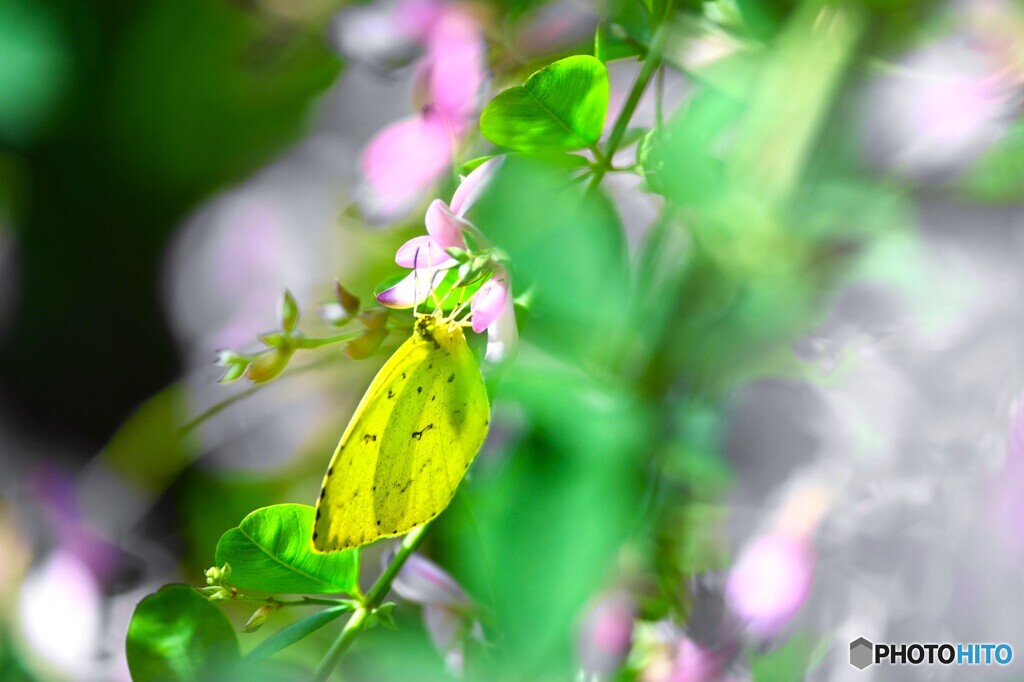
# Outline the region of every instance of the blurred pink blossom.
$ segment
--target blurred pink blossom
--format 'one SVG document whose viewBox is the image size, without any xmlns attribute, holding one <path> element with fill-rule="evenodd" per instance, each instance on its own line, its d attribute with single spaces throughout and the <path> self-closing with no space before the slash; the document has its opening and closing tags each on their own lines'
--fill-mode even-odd
<svg viewBox="0 0 1024 682">
<path fill-rule="evenodd" d="M 1024 402 L 1016 408 L 1011 420 L 1004 467 L 993 483 L 989 505 L 990 514 L 997 527 L 1002 531 L 1004 540 L 1009 549 L 1019 554 L 1024 554 L 1024 497 L 1021 493 L 1024 488 Z"/>
<path fill-rule="evenodd" d="M 1011 124 L 1020 96 L 1019 77 L 988 46 L 956 34 L 905 56 L 899 65 L 874 80 L 867 100 L 868 112 L 865 120 L 868 150 L 879 164 L 918 179 L 934 179 L 963 170 L 1005 134 Z"/>
<path fill-rule="evenodd" d="M 601 597 L 593 605 L 585 617 L 579 639 L 579 655 L 582 668 L 588 676 L 605 677 L 618 670 L 624 662 L 629 652 L 632 641 L 633 625 L 637 610 L 635 601 L 628 593 L 616 592 Z"/>
<path fill-rule="evenodd" d="M 812 545 L 804 538 L 778 533 L 759 537 L 745 549 L 729 575 L 726 587 L 726 599 L 729 607 L 751 633 L 758 637 L 771 638 L 779 634 L 802 607 L 810 591 L 814 574 L 815 556 Z"/>
<path fill-rule="evenodd" d="M 684 637 L 680 640 L 676 650 L 674 666 L 671 674 L 666 682 L 717 682 L 722 679 L 724 663 L 721 657 L 714 652 L 700 646 L 688 638 Z"/>
<path fill-rule="evenodd" d="M 417 115 L 397 121 L 380 131 L 370 142 L 362 154 L 361 163 L 365 177 L 373 192 L 370 210 L 383 215 L 394 215 L 402 212 L 428 187 L 434 183 L 451 163 L 454 140 L 443 116 L 428 105 Z"/>
<path fill-rule="evenodd" d="M 393 589 L 403 598 L 422 607 L 425 627 L 435 647 L 455 674 L 461 675 L 464 655 L 463 647 L 467 637 L 483 638 L 482 629 L 472 616 L 474 604 L 457 582 L 435 563 L 417 554 L 412 554 L 392 584 Z M 394 553 L 385 556 L 385 566 L 393 558 Z"/>
<path fill-rule="evenodd" d="M 394 19 L 409 36 L 423 45 L 424 54 L 417 66 L 425 101 L 420 113 L 387 126 L 374 137 L 362 153 L 361 164 L 370 189 L 369 211 L 386 218 L 394 217 L 409 209 L 423 192 L 438 180 L 451 164 L 460 137 L 475 115 L 486 76 L 484 45 L 481 26 L 470 14 L 455 6 L 417 0 L 401 3 L 410 11 L 394 13 Z"/>
</svg>

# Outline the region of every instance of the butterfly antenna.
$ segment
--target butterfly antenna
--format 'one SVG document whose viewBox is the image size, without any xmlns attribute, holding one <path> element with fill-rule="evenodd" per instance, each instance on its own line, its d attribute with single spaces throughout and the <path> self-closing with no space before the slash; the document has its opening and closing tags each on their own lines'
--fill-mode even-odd
<svg viewBox="0 0 1024 682">
<path fill-rule="evenodd" d="M 421 303 L 419 296 L 419 282 L 420 278 L 418 265 L 419 259 L 420 249 L 418 246 L 414 254 L 413 281 L 414 279 L 414 308 L 413 306 L 414 317 L 418 317 L 423 314 L 418 311 L 418 309 Z"/>
<path fill-rule="evenodd" d="M 428 281 L 428 288 L 429 294 L 435 305 L 436 310 L 440 312 L 442 311 L 442 305 L 437 296 L 434 287 L 435 272 L 431 260 L 430 248 L 427 248 L 427 268 L 429 280 Z"/>
</svg>

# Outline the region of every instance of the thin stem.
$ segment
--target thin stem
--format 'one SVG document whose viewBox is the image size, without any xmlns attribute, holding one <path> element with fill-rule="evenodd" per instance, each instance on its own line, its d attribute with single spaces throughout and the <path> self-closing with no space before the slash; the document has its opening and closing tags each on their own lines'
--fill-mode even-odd
<svg viewBox="0 0 1024 682">
<path fill-rule="evenodd" d="M 335 343 L 352 340 L 362 335 L 365 330 L 359 330 L 357 331 L 349 332 L 330 337 L 319 338 L 299 337 L 294 341 L 296 349 L 314 349 Z"/>
<path fill-rule="evenodd" d="M 358 635 L 362 630 L 370 614 L 370 610 L 365 607 L 360 607 L 352 615 L 339 636 L 332 645 L 316 670 L 312 679 L 316 682 L 325 682 L 344 654 Z"/>
<path fill-rule="evenodd" d="M 265 604 L 281 608 L 295 606 L 321 605 L 338 606 L 354 603 L 352 599 L 348 599 L 317 598 L 305 596 L 300 599 L 294 600 L 282 600 L 271 597 L 263 598 L 250 596 L 242 594 L 238 594 L 235 599 L 242 602 Z"/>
<path fill-rule="evenodd" d="M 661 63 L 661 54 L 665 39 L 666 31 L 660 27 L 656 32 L 640 71 L 614 124 L 604 152 L 605 163 L 599 164 L 595 170 L 590 183 L 590 189 L 596 188 L 610 168 L 610 164 L 626 132 L 637 107 L 653 76 Z"/>
<path fill-rule="evenodd" d="M 364 597 L 360 606 L 356 609 L 314 673 L 313 682 L 325 682 L 339 662 L 341 658 L 364 627 L 367 620 L 381 604 L 391 588 L 392 583 L 411 554 L 416 550 L 426 533 L 429 523 L 413 530 L 406 536 L 394 558 Z"/>
</svg>

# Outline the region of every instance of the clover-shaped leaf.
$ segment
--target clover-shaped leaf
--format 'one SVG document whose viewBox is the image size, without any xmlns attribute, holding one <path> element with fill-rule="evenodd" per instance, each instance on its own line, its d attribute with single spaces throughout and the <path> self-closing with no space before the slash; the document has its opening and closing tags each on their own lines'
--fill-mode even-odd
<svg viewBox="0 0 1024 682">
<path fill-rule="evenodd" d="M 573 56 L 556 62 L 536 72 L 523 85 L 504 90 L 490 102 L 481 114 L 480 127 L 484 137 L 498 145 L 526 152 L 570 151 L 595 146 L 602 132 L 609 101 L 609 83 L 606 67 L 596 58 L 589 56 Z"/>
<path fill-rule="evenodd" d="M 186 682 L 229 679 L 240 658 L 239 645 L 233 627 L 220 609 L 188 585 L 172 584 L 164 587 L 143 599 L 136 608 L 129 626 L 126 646 L 128 663 L 132 679 L 136 681 Z"/>
<path fill-rule="evenodd" d="M 241 588 L 280 594 L 323 594 L 352 592 L 358 584 L 358 552 L 353 550 L 325 554 L 313 552 L 311 538 L 315 513 L 313 507 L 296 504 L 283 504 L 263 508 L 250 513 L 239 525 L 222 536 L 216 548 L 216 561 L 218 565 L 228 564 L 231 568 L 231 584 Z"/>
</svg>

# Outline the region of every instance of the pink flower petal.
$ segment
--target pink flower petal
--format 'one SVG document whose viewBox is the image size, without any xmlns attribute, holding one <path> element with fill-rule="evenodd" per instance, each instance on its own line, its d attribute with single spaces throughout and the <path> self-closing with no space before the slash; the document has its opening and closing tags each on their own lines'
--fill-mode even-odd
<svg viewBox="0 0 1024 682">
<path fill-rule="evenodd" d="M 485 78 L 484 65 L 484 45 L 479 24 L 469 14 L 456 10 L 450 10 L 443 15 L 430 32 L 425 58 L 428 99 L 449 121 L 457 136 L 477 109 Z"/>
<path fill-rule="evenodd" d="M 463 216 L 480 197 L 488 184 L 503 162 L 505 156 L 498 156 L 488 160 L 480 165 L 464 178 L 454 194 L 450 206 L 452 211 L 458 216 Z"/>
<path fill-rule="evenodd" d="M 472 320 L 472 327 L 475 333 L 480 333 L 489 327 L 511 303 L 511 293 L 507 273 L 495 271 L 491 279 L 481 286 L 471 302 Z"/>
<path fill-rule="evenodd" d="M 397 264 L 409 268 L 423 267 L 434 268 L 449 268 L 457 262 L 450 256 L 428 236 L 420 236 L 409 240 L 398 249 L 395 259 Z"/>
<path fill-rule="evenodd" d="M 812 547 L 804 540 L 784 535 L 770 535 L 759 538 L 747 547 L 729 576 L 726 588 L 726 600 L 731 609 L 745 624 L 751 633 L 768 639 L 778 634 L 800 610 L 810 591 L 813 578 L 815 560 Z"/>
<path fill-rule="evenodd" d="M 439 0 L 399 0 L 392 9 L 392 16 L 397 30 L 398 30 L 411 39 L 426 43 L 445 10 L 444 3 Z"/>
<path fill-rule="evenodd" d="M 409 208 L 421 194 L 439 178 L 450 165 L 453 153 L 453 139 L 444 118 L 432 109 L 427 109 L 418 115 L 401 120 L 386 127 L 377 134 L 365 149 L 361 158 L 362 168 L 373 195 L 371 209 L 386 216 L 393 216 Z"/>
<path fill-rule="evenodd" d="M 435 563 L 418 554 L 411 554 L 391 586 L 395 591 L 406 600 L 422 605 L 430 605 L 458 611 L 470 607 L 472 602 L 456 581 Z"/>
<path fill-rule="evenodd" d="M 615 671 L 621 666 L 629 652 L 632 638 L 636 606 L 635 601 L 626 593 L 614 593 L 605 596 L 595 603 L 587 615 L 580 634 L 579 647 L 581 665 L 586 672 L 592 675 L 606 675 Z"/>
<path fill-rule="evenodd" d="M 488 340 L 485 355 L 485 361 L 492 363 L 498 363 L 510 358 L 514 355 L 518 345 L 518 332 L 513 304 L 510 296 L 508 302 L 503 308 L 501 314 L 488 327 Z"/>
<path fill-rule="evenodd" d="M 465 249 L 466 245 L 462 232 L 466 223 L 452 212 L 449 207 L 440 200 L 434 200 L 429 206 L 425 216 L 425 222 L 428 233 L 435 243 L 442 249 L 453 247 Z"/>
<path fill-rule="evenodd" d="M 440 606 L 428 604 L 423 607 L 424 624 L 436 649 L 442 654 L 446 654 L 460 644 L 460 634 L 464 628 L 465 616 L 456 611 Z"/>
<path fill-rule="evenodd" d="M 683 638 L 677 647 L 675 664 L 668 682 L 717 682 L 722 679 L 723 663 L 721 659 L 712 652 L 701 647 L 687 638 Z"/>
<path fill-rule="evenodd" d="M 435 270 L 431 283 L 428 270 L 424 268 L 414 270 L 405 278 L 391 287 L 379 293 L 376 298 L 380 304 L 390 308 L 400 309 L 411 308 L 424 302 L 430 296 L 430 291 L 439 285 L 445 274 L 446 270 Z"/>
</svg>

